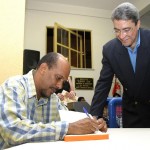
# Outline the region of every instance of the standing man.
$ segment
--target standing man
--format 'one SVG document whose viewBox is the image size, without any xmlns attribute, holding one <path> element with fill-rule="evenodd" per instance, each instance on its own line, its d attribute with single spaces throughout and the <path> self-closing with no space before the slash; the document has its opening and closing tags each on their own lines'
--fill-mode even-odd
<svg viewBox="0 0 150 150">
<path fill-rule="evenodd" d="M 102 131 L 107 131 L 107 127 L 105 122 L 103 119 L 99 120 L 86 118 L 72 123 L 69 123 L 64 121 L 60 121 L 59 113 L 58 110 L 64 109 L 68 110 L 65 106 L 61 104 L 60 100 L 55 93 L 59 88 L 62 88 L 62 83 L 67 80 L 70 72 L 70 66 L 68 62 L 65 57 L 60 54 L 51 52 L 44 56 L 39 62 L 37 66 L 36 70 L 32 70 L 28 73 L 24 75 L 17 76 L 10 78 L 3 83 L 0 87 L 0 150 L 17 145 L 30 142 L 43 142 L 63 140 L 64 136 L 67 134 L 81 134 L 94 133 L 98 129 Z"/>
<path fill-rule="evenodd" d="M 123 128 L 143 128 L 150 127 L 150 67 L 150 31 L 140 28 L 140 20 L 139 13 L 136 7 L 130 3 L 126 2 L 121 4 L 113 10 L 111 18 L 114 26 L 114 32 L 117 37 L 110 41 L 103 46 L 103 55 L 102 64 L 103 64 L 101 72 L 95 88 L 95 92 L 92 100 L 91 109 L 91 114 L 97 116 L 102 117 L 104 105 L 106 104 L 106 100 L 111 87 L 113 77 L 116 75 L 123 87 L 122 105 L 123 111 L 122 118 L 123 116 Z"/>
</svg>

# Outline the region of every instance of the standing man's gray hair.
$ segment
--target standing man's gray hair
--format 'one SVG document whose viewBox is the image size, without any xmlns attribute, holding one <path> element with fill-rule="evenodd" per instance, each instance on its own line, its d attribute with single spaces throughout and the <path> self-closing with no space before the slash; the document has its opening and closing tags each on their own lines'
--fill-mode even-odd
<svg viewBox="0 0 150 150">
<path fill-rule="evenodd" d="M 123 3 L 118 6 L 113 10 L 111 18 L 113 22 L 113 20 L 132 20 L 135 24 L 135 26 L 140 18 L 138 9 L 132 4 L 127 2 L 126 2 L 124 3 Z"/>
</svg>

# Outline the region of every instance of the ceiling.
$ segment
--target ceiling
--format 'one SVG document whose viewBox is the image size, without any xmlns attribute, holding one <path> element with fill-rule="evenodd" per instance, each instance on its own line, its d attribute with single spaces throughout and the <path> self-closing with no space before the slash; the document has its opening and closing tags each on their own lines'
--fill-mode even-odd
<svg viewBox="0 0 150 150">
<path fill-rule="evenodd" d="M 26 0 L 29 1 L 38 1 L 43 2 L 58 3 L 60 4 L 71 5 L 85 7 L 99 9 L 109 10 L 113 10 L 116 6 L 124 2 L 130 2 L 134 4 L 136 0 Z M 143 14 L 142 15 L 141 20 L 145 26 L 150 27 L 150 21 L 149 23 L 150 13 L 150 5 L 149 3 L 148 11 L 147 11 Z"/>
<path fill-rule="evenodd" d="M 108 10 L 112 10 L 118 5 L 123 2 L 126 2 L 127 0 L 33 0 L 31 1 L 36 1 L 47 2 L 56 3 L 70 5 L 79 6 L 92 8 L 103 9 Z M 130 2 L 134 0 L 128 0 L 129 3 Z"/>
</svg>

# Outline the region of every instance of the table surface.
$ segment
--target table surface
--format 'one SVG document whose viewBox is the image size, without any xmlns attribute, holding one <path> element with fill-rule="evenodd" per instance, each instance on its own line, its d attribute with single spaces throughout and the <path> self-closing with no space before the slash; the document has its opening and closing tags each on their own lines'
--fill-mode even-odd
<svg viewBox="0 0 150 150">
<path fill-rule="evenodd" d="M 144 150 L 150 150 L 150 128 L 108 128 L 109 138 L 109 139 L 104 140 L 80 141 L 68 142 L 62 141 L 50 142 L 34 143 L 30 143 L 24 144 L 10 148 L 8 149 L 11 150 L 27 150 L 27 149 L 31 150 L 32 148 L 36 150 L 40 150 L 45 149 L 43 150 L 55 148 L 62 150 L 80 150 L 81 148 L 85 150 L 92 150 L 94 147 L 94 149 L 103 150 Z"/>
</svg>

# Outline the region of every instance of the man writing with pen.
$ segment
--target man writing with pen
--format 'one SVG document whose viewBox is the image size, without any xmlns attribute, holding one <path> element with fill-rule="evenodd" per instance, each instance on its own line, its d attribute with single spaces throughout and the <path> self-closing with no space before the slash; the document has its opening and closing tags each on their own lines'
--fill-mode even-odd
<svg viewBox="0 0 150 150">
<path fill-rule="evenodd" d="M 62 88 L 62 83 L 67 80 L 70 73 L 70 67 L 69 63 L 64 56 L 58 53 L 51 52 L 41 58 L 35 70 L 31 70 L 28 74 L 12 77 L 5 81 L 0 87 L 0 150 L 14 146 L 26 143 L 33 142 L 47 142 L 54 141 L 63 140 L 66 134 L 70 134 L 74 135 L 95 133 L 94 132 L 98 129 L 103 132 L 107 132 L 107 125 L 103 119 L 96 119 L 86 118 L 70 123 L 66 121 L 60 121 L 59 110 L 64 110 L 69 111 L 64 104 L 63 104 L 55 93 L 57 89 Z"/>
</svg>

